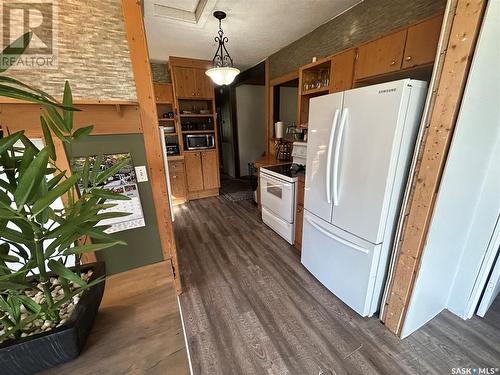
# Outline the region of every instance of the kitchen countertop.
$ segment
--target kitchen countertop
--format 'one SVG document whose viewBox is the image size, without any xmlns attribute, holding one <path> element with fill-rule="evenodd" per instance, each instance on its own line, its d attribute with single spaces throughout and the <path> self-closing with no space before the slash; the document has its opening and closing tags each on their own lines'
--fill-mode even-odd
<svg viewBox="0 0 500 375">
<path fill-rule="evenodd" d="M 264 167 L 266 167 L 276 165 L 280 165 L 287 164 L 291 163 L 291 161 L 287 161 L 277 160 L 275 156 L 271 155 L 272 156 L 264 156 L 259 159 L 254 161 L 255 166 L 259 168 Z"/>
</svg>

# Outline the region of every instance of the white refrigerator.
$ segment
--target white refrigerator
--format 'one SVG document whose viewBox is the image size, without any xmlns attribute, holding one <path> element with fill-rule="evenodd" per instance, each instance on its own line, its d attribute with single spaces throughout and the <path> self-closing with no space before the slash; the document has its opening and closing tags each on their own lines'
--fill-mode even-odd
<svg viewBox="0 0 500 375">
<path fill-rule="evenodd" d="M 345 303 L 362 316 L 372 316 L 379 308 L 382 291 L 387 271 L 393 236 L 427 90 L 427 84 L 422 81 L 405 79 L 322 96 L 310 100 L 305 192 L 303 235 L 301 262 L 318 280 Z"/>
</svg>

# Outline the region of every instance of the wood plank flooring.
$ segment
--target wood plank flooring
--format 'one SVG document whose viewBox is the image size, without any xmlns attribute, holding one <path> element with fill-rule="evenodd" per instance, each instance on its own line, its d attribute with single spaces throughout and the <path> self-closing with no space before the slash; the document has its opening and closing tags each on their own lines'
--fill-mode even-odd
<svg viewBox="0 0 500 375">
<path fill-rule="evenodd" d="M 181 321 L 171 267 L 167 262 L 161 262 L 111 276 L 106 282 L 106 289 L 100 309 L 83 353 L 77 359 L 47 371 L 42 374 L 89 374 L 139 374 L 186 375 L 190 373 Z"/>
<path fill-rule="evenodd" d="M 327 290 L 300 263 L 300 257 L 296 251 L 261 222 L 257 209 L 250 201 L 230 202 L 220 196 L 191 202 L 176 207 L 174 225 L 184 291 L 180 298 L 183 312 L 194 375 L 211 374 L 290 374 L 294 375 L 343 374 L 450 374 L 453 367 L 500 367 L 500 303 L 496 303 L 486 320 L 475 318 L 469 321 L 464 321 L 445 311 L 422 329 L 405 340 L 400 340 L 383 327 L 377 318 L 361 318 Z"/>
</svg>

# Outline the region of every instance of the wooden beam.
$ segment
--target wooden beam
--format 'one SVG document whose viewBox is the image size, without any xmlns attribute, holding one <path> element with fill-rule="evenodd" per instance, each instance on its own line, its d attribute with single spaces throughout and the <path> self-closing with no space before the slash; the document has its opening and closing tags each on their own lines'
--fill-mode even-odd
<svg viewBox="0 0 500 375">
<path fill-rule="evenodd" d="M 173 266 L 177 292 L 181 294 L 181 287 L 174 234 L 172 225 L 169 199 L 167 191 L 166 176 L 164 168 L 163 151 L 161 146 L 158 119 L 153 86 L 152 76 L 145 33 L 140 1 L 132 0 L 122 0 L 123 11 L 128 42 L 142 124 L 147 161 L 153 196 L 160 239 L 164 258 L 170 258 Z"/>
<path fill-rule="evenodd" d="M 419 157 L 412 176 L 412 184 L 404 213 L 404 222 L 396 250 L 397 257 L 389 286 L 388 295 L 382 319 L 389 330 L 400 336 L 427 237 L 435 201 L 459 110 L 462 97 L 484 12 L 486 0 L 455 0 L 456 7 L 437 87 L 430 104 L 430 110 L 427 117 L 426 130 L 419 149 Z"/>
<path fill-rule="evenodd" d="M 280 85 L 297 79 L 298 81 L 299 75 L 299 71 L 298 69 L 293 71 L 279 77 L 270 80 L 269 84 L 272 86 Z"/>
</svg>

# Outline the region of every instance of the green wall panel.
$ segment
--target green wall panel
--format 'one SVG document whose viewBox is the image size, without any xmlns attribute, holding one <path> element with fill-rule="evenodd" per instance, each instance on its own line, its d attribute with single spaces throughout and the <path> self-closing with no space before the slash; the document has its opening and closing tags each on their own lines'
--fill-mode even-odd
<svg viewBox="0 0 500 375">
<path fill-rule="evenodd" d="M 118 246 L 103 250 L 97 253 L 98 259 L 106 262 L 107 273 L 112 274 L 124 271 L 163 260 L 154 207 L 150 182 L 138 183 L 138 187 L 146 226 L 115 233 L 113 235 L 127 242 L 127 246 Z M 143 136 L 139 134 L 90 136 L 83 140 L 75 143 L 72 148 L 67 150 L 70 157 L 89 156 L 89 155 L 130 152 L 134 166 L 146 165 L 146 157 Z"/>
</svg>

